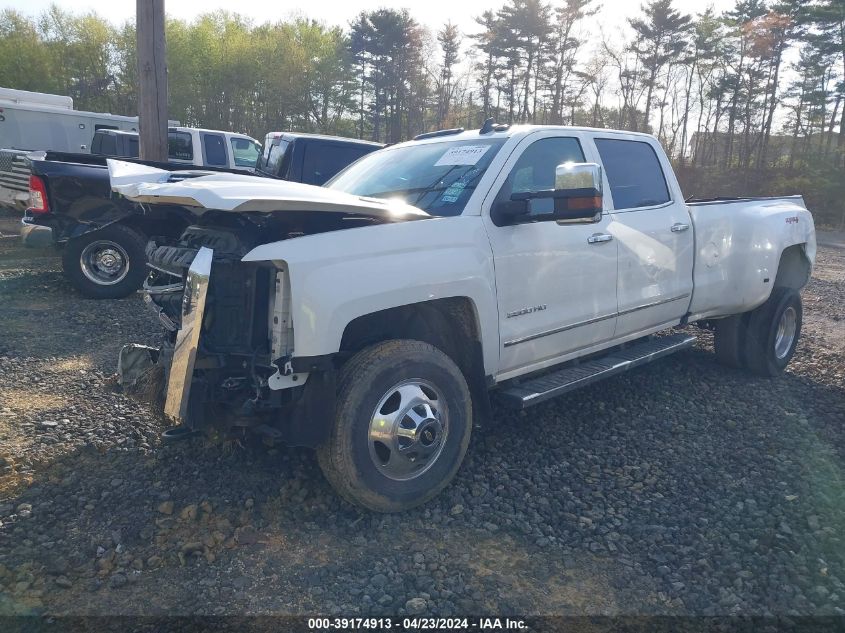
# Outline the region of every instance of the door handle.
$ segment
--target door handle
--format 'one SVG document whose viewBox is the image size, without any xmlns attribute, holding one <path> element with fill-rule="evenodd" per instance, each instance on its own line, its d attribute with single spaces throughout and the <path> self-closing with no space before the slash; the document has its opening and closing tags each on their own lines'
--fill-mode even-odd
<svg viewBox="0 0 845 633">
<path fill-rule="evenodd" d="M 607 242 L 611 241 L 614 237 L 610 234 L 596 233 L 587 238 L 587 242 L 590 244 L 594 244 Z"/>
<path fill-rule="evenodd" d="M 671 231 L 674 232 L 682 232 L 688 230 L 690 227 L 690 225 L 686 223 L 676 223 L 671 226 Z"/>
</svg>

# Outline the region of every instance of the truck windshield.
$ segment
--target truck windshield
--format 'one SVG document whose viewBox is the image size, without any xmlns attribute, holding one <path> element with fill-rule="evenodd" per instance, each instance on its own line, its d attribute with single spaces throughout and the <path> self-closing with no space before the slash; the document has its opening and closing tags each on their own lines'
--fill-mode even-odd
<svg viewBox="0 0 845 633">
<path fill-rule="evenodd" d="M 327 183 L 326 187 L 361 196 L 399 199 L 433 215 L 442 216 L 460 215 L 477 184 L 506 139 L 480 139 L 408 145 L 368 154 L 341 172 Z"/>
</svg>

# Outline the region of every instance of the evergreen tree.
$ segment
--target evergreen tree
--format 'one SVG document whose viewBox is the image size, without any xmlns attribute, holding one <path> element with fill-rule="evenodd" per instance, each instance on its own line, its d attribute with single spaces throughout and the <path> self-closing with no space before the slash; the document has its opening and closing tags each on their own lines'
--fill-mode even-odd
<svg viewBox="0 0 845 633">
<path fill-rule="evenodd" d="M 518 120 L 526 122 L 532 119 L 532 113 L 530 109 L 532 92 L 536 95 L 536 82 L 540 64 L 542 51 L 551 32 L 551 11 L 549 6 L 540 0 L 511 0 L 497 13 L 503 28 L 501 32 L 503 48 L 508 51 L 509 64 L 512 71 L 510 92 L 512 96 L 512 102 L 517 89 L 516 78 L 517 64 L 521 72 L 520 84 L 522 100 L 516 116 Z M 513 115 L 511 107 L 511 120 Z M 532 102 L 536 105 L 536 99 Z"/>
<path fill-rule="evenodd" d="M 438 93 L 438 105 L 437 122 L 439 127 L 443 126 L 449 115 L 450 104 L 453 97 L 453 70 L 458 60 L 461 42 L 461 34 L 458 28 L 449 21 L 437 32 L 437 40 L 441 48 L 443 56 L 439 76 L 440 83 Z"/>
<path fill-rule="evenodd" d="M 637 36 L 632 48 L 642 61 L 643 73 L 643 82 L 646 88 L 645 115 L 645 126 L 649 125 L 654 93 L 665 67 L 680 55 L 688 45 L 688 36 L 691 19 L 689 15 L 683 15 L 673 8 L 671 0 L 655 0 L 641 7 L 642 17 L 629 19 L 629 23 Z"/>
</svg>

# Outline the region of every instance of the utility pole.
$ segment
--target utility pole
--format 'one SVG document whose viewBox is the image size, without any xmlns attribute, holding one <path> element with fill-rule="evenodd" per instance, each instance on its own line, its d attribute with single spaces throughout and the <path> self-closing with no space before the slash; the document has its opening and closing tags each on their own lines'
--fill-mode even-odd
<svg viewBox="0 0 845 633">
<path fill-rule="evenodd" d="M 138 68 L 138 90 L 140 159 L 167 162 L 168 119 L 167 114 L 167 81 L 165 35 L 165 19 L 164 0 L 136 0 L 136 33 Z"/>
</svg>

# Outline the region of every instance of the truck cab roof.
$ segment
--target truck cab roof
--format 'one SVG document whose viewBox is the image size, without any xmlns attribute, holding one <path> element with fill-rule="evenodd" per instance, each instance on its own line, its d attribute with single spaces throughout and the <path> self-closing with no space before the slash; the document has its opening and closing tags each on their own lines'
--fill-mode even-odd
<svg viewBox="0 0 845 633">
<path fill-rule="evenodd" d="M 245 134 L 221 130 L 215 130 L 203 128 L 196 128 L 177 126 L 168 126 L 168 132 L 202 132 L 219 134 L 223 134 L 229 136 L 246 138 L 258 142 L 257 140 Z M 133 130 L 105 129 L 99 129 L 96 133 L 101 134 L 117 136 L 138 136 L 138 132 Z"/>
<path fill-rule="evenodd" d="M 448 141 L 464 141 L 497 138 L 521 138 L 538 131 L 560 130 L 561 132 L 588 133 L 599 134 L 611 136 L 622 135 L 652 140 L 656 142 L 656 136 L 640 132 L 633 132 L 583 126 L 533 125 L 521 125 L 506 125 L 494 126 L 488 131 L 484 131 L 484 128 L 467 130 L 447 130 L 426 134 L 409 141 L 397 144 L 390 147 L 399 147 Z"/>
<path fill-rule="evenodd" d="M 311 139 L 317 141 L 321 141 L 357 145 L 368 145 L 377 149 L 384 147 L 384 144 L 376 142 L 344 137 L 311 133 L 291 132 L 271 132 L 266 135 L 266 140 L 277 139 L 291 140 L 302 139 Z"/>
</svg>

